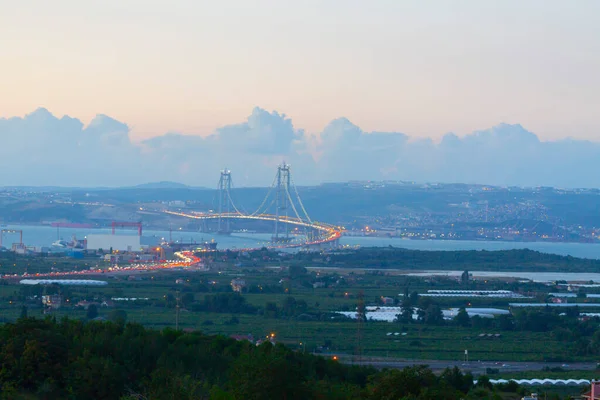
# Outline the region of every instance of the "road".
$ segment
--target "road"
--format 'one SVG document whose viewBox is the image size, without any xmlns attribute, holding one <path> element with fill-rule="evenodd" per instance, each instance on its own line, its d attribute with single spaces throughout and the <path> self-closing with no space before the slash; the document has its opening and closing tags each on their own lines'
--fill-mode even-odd
<svg viewBox="0 0 600 400">
<path fill-rule="evenodd" d="M 565 370 L 595 370 L 597 364 L 594 362 L 562 363 L 558 362 L 522 362 L 500 361 L 468 361 L 470 362 L 447 360 L 415 360 L 393 359 L 383 359 L 367 358 L 360 361 L 353 361 L 351 357 L 341 354 L 337 356 L 341 362 L 352 364 L 368 365 L 379 369 L 384 368 L 402 368 L 417 365 L 428 365 L 433 371 L 439 371 L 456 366 L 465 372 L 468 371 L 475 375 L 481 375 L 486 373 L 486 368 L 492 368 L 500 370 L 501 373 L 506 373 L 528 371 L 542 371 L 545 367 L 552 368 L 560 367 Z"/>
</svg>

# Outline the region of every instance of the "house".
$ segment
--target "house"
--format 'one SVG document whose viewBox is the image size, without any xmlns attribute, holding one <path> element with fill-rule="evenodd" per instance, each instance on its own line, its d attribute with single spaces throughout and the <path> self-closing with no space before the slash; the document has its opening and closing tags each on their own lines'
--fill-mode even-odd
<svg viewBox="0 0 600 400">
<path fill-rule="evenodd" d="M 185 280 L 180 278 L 176 280 L 175 283 L 178 284 L 184 284 L 185 282 Z"/>
<path fill-rule="evenodd" d="M 394 305 L 394 299 L 389 297 L 383 297 L 382 295 L 381 300 L 384 306 L 385 305 Z"/>
<path fill-rule="evenodd" d="M 236 292 L 241 293 L 241 292 L 246 285 L 246 284 L 245 280 L 237 278 L 236 278 L 231 281 L 231 286 L 234 292 Z"/>
<path fill-rule="evenodd" d="M 521 399 L 523 400 L 538 400 L 538 395 L 536 393 L 532 393 L 530 396 L 526 396 Z"/>
<path fill-rule="evenodd" d="M 111 300 L 105 300 L 101 303 L 101 307 L 104 307 L 111 308 L 115 306 L 114 302 Z"/>
<path fill-rule="evenodd" d="M 314 289 L 321 288 L 325 287 L 326 286 L 325 282 L 316 282 L 312 284 L 312 285 Z"/>
<path fill-rule="evenodd" d="M 254 342 L 254 339 L 252 334 L 247 334 L 249 335 L 230 335 L 232 336 L 229 336 L 237 341 L 245 341 Z"/>
<path fill-rule="evenodd" d="M 600 381 L 592 381 L 590 391 L 587 392 L 581 395 L 582 398 L 588 400 L 600 400 Z"/>
<path fill-rule="evenodd" d="M 88 300 L 81 300 L 83 301 L 79 301 L 76 305 L 77 307 L 81 307 L 86 310 L 90 307 L 88 306 L 95 305 L 96 307 L 100 304 L 96 302 L 86 301 Z"/>
<path fill-rule="evenodd" d="M 56 295 L 43 295 L 42 298 L 42 304 L 47 307 L 53 309 L 57 309 L 61 307 L 62 303 L 62 296 L 58 295 L 54 294 Z"/>
</svg>

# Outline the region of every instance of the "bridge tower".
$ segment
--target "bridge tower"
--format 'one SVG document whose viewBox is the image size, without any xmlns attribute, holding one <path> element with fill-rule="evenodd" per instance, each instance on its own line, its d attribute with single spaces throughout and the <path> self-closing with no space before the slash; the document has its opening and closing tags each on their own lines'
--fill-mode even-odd
<svg viewBox="0 0 600 400">
<path fill-rule="evenodd" d="M 275 223 L 273 239 L 274 242 L 288 242 L 289 240 L 288 223 L 283 223 L 283 236 L 280 236 L 280 220 L 283 215 L 287 220 L 288 214 L 288 209 L 289 189 L 291 180 L 290 169 L 290 165 L 285 164 L 285 161 L 282 165 L 278 166 L 276 181 L 276 206 Z"/>
<path fill-rule="evenodd" d="M 230 232 L 230 222 L 228 218 L 224 219 L 222 217 L 222 213 L 225 211 L 228 215 L 230 212 L 230 206 L 231 172 L 227 169 L 221 171 L 218 189 L 218 232 L 221 233 L 225 232 L 228 233 Z"/>
</svg>

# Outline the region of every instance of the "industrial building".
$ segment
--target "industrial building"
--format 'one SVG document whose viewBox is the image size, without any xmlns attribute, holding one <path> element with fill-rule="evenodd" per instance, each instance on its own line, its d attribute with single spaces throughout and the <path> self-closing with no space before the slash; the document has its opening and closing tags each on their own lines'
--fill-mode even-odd
<svg viewBox="0 0 600 400">
<path fill-rule="evenodd" d="M 101 234 L 91 234 L 87 236 L 87 250 L 101 250 L 108 251 L 111 249 L 115 251 L 137 252 L 142 250 L 139 235 L 123 235 Z"/>
</svg>

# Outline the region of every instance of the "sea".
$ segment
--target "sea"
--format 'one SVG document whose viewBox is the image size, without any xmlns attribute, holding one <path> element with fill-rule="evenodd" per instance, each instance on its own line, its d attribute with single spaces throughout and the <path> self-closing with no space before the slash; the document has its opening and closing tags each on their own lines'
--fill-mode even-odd
<svg viewBox="0 0 600 400">
<path fill-rule="evenodd" d="M 427 251 L 486 250 L 492 251 L 496 250 L 529 249 L 545 253 L 592 259 L 600 259 L 600 243 L 567 243 L 545 242 L 513 242 L 491 241 L 445 240 L 415 240 L 396 238 L 366 237 L 343 237 L 339 240 L 341 245 L 351 247 L 393 247 Z M 194 232 L 179 230 L 168 231 L 156 230 L 143 230 L 142 244 L 155 245 L 165 240 L 169 240 L 188 243 L 193 242 L 197 243 L 214 241 L 218 243 L 218 248 L 234 250 L 266 246 L 270 244 L 271 235 L 256 233 L 233 233 L 229 235 L 220 235 L 212 233 Z M 83 239 L 90 234 L 109 234 L 113 231 L 109 228 L 59 228 L 48 226 L 20 225 L 8 225 L 1 228 L 7 230 L 23 230 L 23 244 L 37 248 L 49 246 L 55 241 L 60 239 L 69 240 L 73 238 Z M 18 234 L 10 233 L 3 233 L 2 242 L 5 247 L 10 247 L 13 242 L 18 242 Z M 117 229 L 116 234 L 138 234 L 132 230 Z"/>
</svg>

